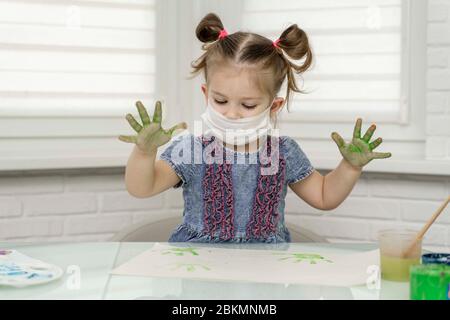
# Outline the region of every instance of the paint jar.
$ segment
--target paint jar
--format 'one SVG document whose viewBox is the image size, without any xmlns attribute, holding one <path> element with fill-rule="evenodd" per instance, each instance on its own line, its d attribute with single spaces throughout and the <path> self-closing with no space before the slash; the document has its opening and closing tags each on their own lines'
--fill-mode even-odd
<svg viewBox="0 0 450 320">
<path fill-rule="evenodd" d="M 422 257 L 422 264 L 445 264 L 450 266 L 450 253 L 429 253 L 427 254 L 423 254 Z"/>
<path fill-rule="evenodd" d="M 406 253 L 416 238 L 418 231 L 406 229 L 390 229 L 388 230 L 383 230 L 379 232 L 380 262 L 381 275 L 382 279 L 392 281 L 409 281 L 410 277 L 409 274 L 410 266 L 420 264 L 420 260 L 422 251 L 422 241 L 417 241 L 414 247 L 409 252 L 406 256 Z"/>
<path fill-rule="evenodd" d="M 415 265 L 411 267 L 410 274 L 410 300 L 450 300 L 450 265 L 442 264 L 423 264 L 421 265 Z"/>
</svg>

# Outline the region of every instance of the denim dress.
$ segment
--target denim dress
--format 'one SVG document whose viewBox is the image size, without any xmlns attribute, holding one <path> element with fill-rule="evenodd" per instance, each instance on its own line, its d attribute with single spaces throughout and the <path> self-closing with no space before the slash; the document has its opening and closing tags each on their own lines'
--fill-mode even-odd
<svg viewBox="0 0 450 320">
<path fill-rule="evenodd" d="M 252 152 L 237 152 L 226 147 L 213 136 L 203 135 L 197 136 L 187 133 L 175 137 L 161 154 L 160 159 L 166 161 L 181 179 L 173 188 L 182 188 L 184 202 L 183 221 L 171 234 L 168 242 L 190 242 L 217 243 L 221 242 L 244 243 L 290 243 L 290 235 L 284 220 L 285 199 L 288 185 L 306 178 L 315 170 L 296 141 L 288 136 L 268 136 L 263 141 L 259 150 Z"/>
</svg>

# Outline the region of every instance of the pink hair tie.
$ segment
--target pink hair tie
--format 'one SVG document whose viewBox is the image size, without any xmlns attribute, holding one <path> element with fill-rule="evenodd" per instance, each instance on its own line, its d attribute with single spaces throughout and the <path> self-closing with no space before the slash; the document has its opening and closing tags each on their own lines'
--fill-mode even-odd
<svg viewBox="0 0 450 320">
<path fill-rule="evenodd" d="M 222 29 L 219 34 L 218 39 L 221 39 L 219 40 L 226 38 L 224 37 L 228 36 L 228 34 L 226 30 L 224 29 Z"/>
<path fill-rule="evenodd" d="M 273 40 L 273 45 L 275 48 L 279 48 L 278 42 L 279 44 L 280 40 L 279 38 L 277 39 L 274 41 Z"/>
</svg>

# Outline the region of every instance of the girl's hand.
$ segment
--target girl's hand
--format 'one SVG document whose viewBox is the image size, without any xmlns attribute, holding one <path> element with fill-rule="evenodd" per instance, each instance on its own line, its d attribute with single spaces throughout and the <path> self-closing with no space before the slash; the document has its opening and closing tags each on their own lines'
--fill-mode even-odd
<svg viewBox="0 0 450 320">
<path fill-rule="evenodd" d="M 376 127 L 373 123 L 366 132 L 362 139 L 361 136 L 361 131 L 362 119 L 358 118 L 355 125 L 352 142 L 347 145 L 339 134 L 335 132 L 332 133 L 332 138 L 337 145 L 343 157 L 353 166 L 361 168 L 373 159 L 391 158 L 391 153 L 372 152 L 377 146 L 381 144 L 382 138 L 377 138 L 374 142 L 369 142 L 375 130 Z"/>
<path fill-rule="evenodd" d="M 145 108 L 141 102 L 137 100 L 136 105 L 142 122 L 141 126 L 130 113 L 125 116 L 127 120 L 132 127 L 138 134 L 134 136 L 128 136 L 120 135 L 119 140 L 129 143 L 135 143 L 142 152 L 147 153 L 156 151 L 158 147 L 168 142 L 171 138 L 174 131 L 178 129 L 186 129 L 188 125 L 184 122 L 180 123 L 167 130 L 162 129 L 161 125 L 162 115 L 162 109 L 160 100 L 156 102 L 154 111 L 153 120 L 151 121 Z"/>
</svg>

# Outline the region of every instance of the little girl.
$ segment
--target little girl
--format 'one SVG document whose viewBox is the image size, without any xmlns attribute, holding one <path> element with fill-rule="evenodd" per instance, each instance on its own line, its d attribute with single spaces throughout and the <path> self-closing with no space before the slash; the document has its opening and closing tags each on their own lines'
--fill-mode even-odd
<svg viewBox="0 0 450 320">
<path fill-rule="evenodd" d="M 141 102 L 136 103 L 142 121 L 140 125 L 129 113 L 126 118 L 138 135 L 134 136 L 119 136 L 120 140 L 136 144 L 126 167 L 126 186 L 131 195 L 141 198 L 154 196 L 172 187 L 176 188 L 183 187 L 184 206 L 183 221 L 171 234 L 169 242 L 252 242 L 281 243 L 290 242 L 290 235 L 284 220 L 285 198 L 288 186 L 303 200 L 313 207 L 323 210 L 333 210 L 348 196 L 360 175 L 363 166 L 373 159 L 391 157 L 390 153 L 372 152 L 382 142 L 381 137 L 370 143 L 375 128 L 373 124 L 361 138 L 361 119 L 357 119 L 351 143 L 346 143 L 338 133 L 333 132 L 332 137 L 344 157 L 336 169 L 324 176 L 315 170 L 295 140 L 287 136 L 274 136 L 270 134 L 276 114 L 288 102 L 291 91 L 301 92 L 296 84 L 294 73 L 301 73 L 308 69 L 313 60 L 306 33 L 295 25 L 290 25 L 275 42 L 254 33 L 240 32 L 228 34 L 219 18 L 211 13 L 203 17 L 196 30 L 197 37 L 203 44 L 204 54 L 192 64 L 195 73 L 203 72 L 205 79 L 202 89 L 207 105 L 206 110 L 201 116 L 209 130 L 198 136 L 187 134 L 178 136 L 161 155 L 159 160 L 155 161 L 158 147 L 168 142 L 175 130 L 188 128 L 185 122 L 181 123 L 168 130 L 161 129 L 161 103 L 157 101 L 152 121 Z M 284 80 L 288 80 L 286 98 L 276 96 Z M 304 59 L 302 64 L 296 64 L 292 61 Z"/>
</svg>

